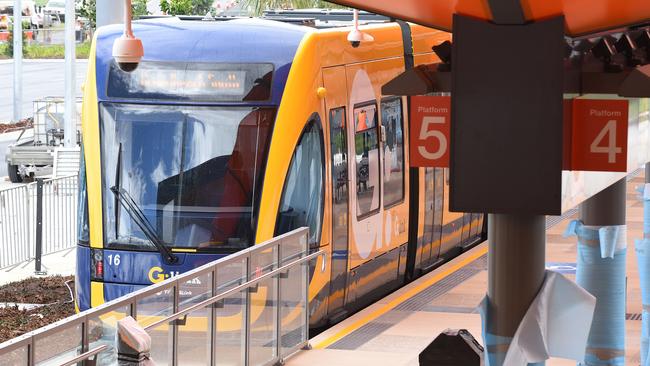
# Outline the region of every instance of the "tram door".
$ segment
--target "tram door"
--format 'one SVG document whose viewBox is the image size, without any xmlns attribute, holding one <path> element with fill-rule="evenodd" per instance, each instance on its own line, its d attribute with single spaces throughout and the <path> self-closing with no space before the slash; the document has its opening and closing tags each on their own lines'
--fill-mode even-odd
<svg viewBox="0 0 650 366">
<path fill-rule="evenodd" d="M 327 91 L 326 103 L 328 118 L 330 149 L 331 174 L 332 234 L 332 252 L 329 308 L 328 313 L 335 314 L 337 309 L 342 309 L 345 302 L 348 267 L 348 260 L 349 230 L 348 226 L 349 198 L 349 168 L 346 112 L 347 92 L 344 67 L 337 67 L 323 70 L 324 85 Z"/>
<path fill-rule="evenodd" d="M 425 200 L 424 233 L 421 239 L 422 252 L 421 257 L 421 266 L 426 270 L 431 266 L 436 263 L 440 255 L 443 202 L 444 197 L 443 193 L 444 185 L 443 169 L 439 168 L 425 168 L 424 188 Z"/>
</svg>

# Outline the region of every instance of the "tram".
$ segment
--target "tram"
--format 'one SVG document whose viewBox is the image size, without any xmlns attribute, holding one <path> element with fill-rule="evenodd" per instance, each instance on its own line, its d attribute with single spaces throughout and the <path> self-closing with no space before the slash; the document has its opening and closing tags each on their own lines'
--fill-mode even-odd
<svg viewBox="0 0 650 366">
<path fill-rule="evenodd" d="M 347 39 L 351 26 L 322 28 L 254 18 L 205 21 L 164 18 L 134 22 L 134 30 L 145 46 L 145 55 L 135 72 L 122 72 L 111 56 L 113 41 L 123 33 L 121 25 L 99 28 L 92 43 L 83 100 L 83 143 L 77 260 L 76 307 L 82 311 L 303 226 L 310 227 L 309 247 L 327 253 L 313 265 L 309 287 L 311 326 L 320 326 L 337 321 L 481 241 L 485 237 L 484 214 L 450 212 L 448 208 L 448 171 L 440 168 L 409 168 L 408 98 L 381 94 L 381 87 L 406 69 L 405 57 L 412 57 L 416 65 L 438 61 L 431 47 L 451 38 L 449 34 L 415 25 L 387 21 L 361 27 L 375 39 L 355 47 Z"/>
</svg>

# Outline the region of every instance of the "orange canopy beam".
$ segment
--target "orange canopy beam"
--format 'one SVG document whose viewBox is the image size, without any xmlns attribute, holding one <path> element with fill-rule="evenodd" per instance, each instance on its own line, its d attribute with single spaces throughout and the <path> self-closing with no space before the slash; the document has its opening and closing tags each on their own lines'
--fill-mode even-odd
<svg viewBox="0 0 650 366">
<path fill-rule="evenodd" d="M 565 33 L 569 36 L 576 37 L 650 22 L 650 1 L 646 0 L 520 0 L 527 21 L 531 21 L 549 18 L 563 14 L 565 18 Z M 485 20 L 493 20 L 488 0 L 334 0 L 330 0 L 331 2 L 397 18 L 434 28 L 451 31 L 452 25 L 452 15 L 456 13 Z"/>
</svg>

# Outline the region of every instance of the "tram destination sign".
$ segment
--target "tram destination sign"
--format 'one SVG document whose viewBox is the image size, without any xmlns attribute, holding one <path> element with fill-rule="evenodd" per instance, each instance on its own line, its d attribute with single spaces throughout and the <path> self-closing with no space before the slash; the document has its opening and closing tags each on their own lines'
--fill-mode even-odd
<svg viewBox="0 0 650 366">
<path fill-rule="evenodd" d="M 221 101 L 261 101 L 270 99 L 273 64 L 230 64 L 159 62 L 146 61 L 141 63 L 134 72 L 123 72 L 115 63 L 111 64 L 108 81 L 107 95 L 114 98 L 167 100 L 186 100 L 202 102 Z"/>
</svg>

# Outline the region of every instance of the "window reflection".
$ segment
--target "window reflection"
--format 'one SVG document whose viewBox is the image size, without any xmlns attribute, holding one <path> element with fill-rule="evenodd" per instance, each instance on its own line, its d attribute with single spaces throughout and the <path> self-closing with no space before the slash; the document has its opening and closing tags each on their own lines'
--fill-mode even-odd
<svg viewBox="0 0 650 366">
<path fill-rule="evenodd" d="M 345 108 L 338 108 L 330 111 L 330 139 L 332 159 L 332 185 L 333 199 L 332 211 L 333 239 L 334 248 L 347 245 L 348 227 L 347 214 L 348 216 L 348 158 L 347 160 L 348 149 L 345 119 Z"/>
<path fill-rule="evenodd" d="M 104 213 L 107 243 L 109 247 L 132 247 L 152 249 L 151 244 L 115 199 L 109 188 L 116 185 L 128 191 L 162 239 L 169 245 L 185 247 L 213 247 L 232 250 L 247 247 L 254 242 L 254 225 L 253 214 L 261 186 L 260 182 L 268 143 L 275 113 L 274 109 L 230 108 L 207 108 L 102 104 L 102 156 L 104 171 Z"/>
<path fill-rule="evenodd" d="M 403 199 L 404 185 L 404 153 L 402 111 L 401 99 L 395 98 L 382 101 L 381 106 L 382 124 L 384 128 L 386 141 L 383 147 L 384 158 L 383 162 L 384 174 L 384 205 L 387 206 L 397 203 Z"/>
<path fill-rule="evenodd" d="M 276 228 L 276 236 L 301 227 L 309 226 L 309 244 L 315 246 L 319 245 L 322 222 L 324 195 L 324 174 L 323 164 L 324 158 L 322 130 L 317 122 L 311 121 L 305 129 L 295 150 L 284 186 Z"/>
<path fill-rule="evenodd" d="M 376 105 L 373 101 L 372 104 L 360 105 L 355 107 L 354 111 L 355 131 L 355 152 L 357 183 L 357 216 L 363 216 L 379 208 L 379 157 L 377 123 L 377 109 Z"/>
</svg>

